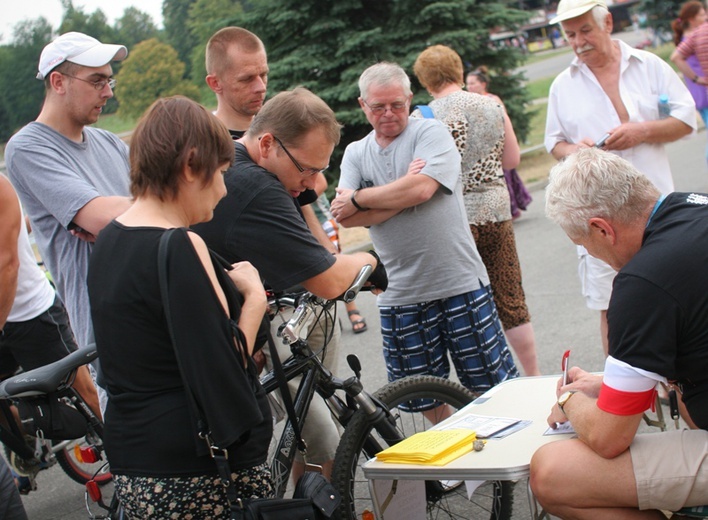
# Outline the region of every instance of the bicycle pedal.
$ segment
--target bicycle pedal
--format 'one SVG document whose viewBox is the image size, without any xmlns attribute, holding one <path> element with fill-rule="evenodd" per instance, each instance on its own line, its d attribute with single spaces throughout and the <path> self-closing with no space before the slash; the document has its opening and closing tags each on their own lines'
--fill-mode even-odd
<svg viewBox="0 0 708 520">
<path fill-rule="evenodd" d="M 27 495 L 32 491 L 36 491 L 37 487 L 36 481 L 33 477 L 21 475 L 17 474 L 15 471 L 11 471 L 14 480 L 18 490 L 21 495 Z"/>
</svg>

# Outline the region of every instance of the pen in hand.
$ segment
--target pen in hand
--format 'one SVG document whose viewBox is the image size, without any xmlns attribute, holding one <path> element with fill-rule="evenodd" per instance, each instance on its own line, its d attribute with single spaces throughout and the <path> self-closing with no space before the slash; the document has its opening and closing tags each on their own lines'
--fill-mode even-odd
<svg viewBox="0 0 708 520">
<path fill-rule="evenodd" d="M 562 372 L 562 385 L 565 386 L 568 382 L 568 376 L 569 362 L 570 350 L 566 350 L 563 355 L 562 360 L 561 366 Z"/>
</svg>

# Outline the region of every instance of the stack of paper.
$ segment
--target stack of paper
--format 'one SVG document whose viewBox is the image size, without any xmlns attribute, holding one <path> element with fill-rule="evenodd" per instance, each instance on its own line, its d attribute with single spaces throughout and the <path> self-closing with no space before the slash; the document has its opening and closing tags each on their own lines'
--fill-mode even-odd
<svg viewBox="0 0 708 520">
<path fill-rule="evenodd" d="M 409 464 L 426 464 L 442 466 L 472 450 L 476 435 L 474 431 L 462 429 L 452 429 L 450 430 L 431 430 L 420 432 L 377 454 L 377 459 L 383 462 Z"/>
</svg>

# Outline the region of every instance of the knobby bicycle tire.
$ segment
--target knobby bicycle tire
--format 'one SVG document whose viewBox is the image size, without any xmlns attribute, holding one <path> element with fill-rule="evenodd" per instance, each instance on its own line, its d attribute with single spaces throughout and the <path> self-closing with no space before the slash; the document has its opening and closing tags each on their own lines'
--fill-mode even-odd
<svg viewBox="0 0 708 520">
<path fill-rule="evenodd" d="M 342 502 L 337 513 L 339 520 L 361 520 L 364 509 L 373 511 L 367 483 L 360 466 L 373 455 L 365 453 L 364 446 L 369 436 L 376 436 L 373 425 L 361 409 L 354 416 L 341 438 L 335 457 L 332 480 L 342 497 Z M 427 513 L 428 519 L 474 519 L 507 520 L 511 518 L 513 503 L 513 481 L 490 481 L 477 488 L 471 499 L 467 499 L 466 485 L 462 484 L 447 491 L 443 490 L 439 481 L 428 481 L 426 485 Z M 378 390 L 374 395 L 389 408 L 396 419 L 397 427 L 407 437 L 432 425 L 418 413 L 409 413 L 398 410 L 398 405 L 413 399 L 430 398 L 458 409 L 472 401 L 477 395 L 453 381 L 432 376 L 412 376 L 390 383 Z M 382 446 L 387 446 L 379 436 L 376 441 Z"/>
</svg>

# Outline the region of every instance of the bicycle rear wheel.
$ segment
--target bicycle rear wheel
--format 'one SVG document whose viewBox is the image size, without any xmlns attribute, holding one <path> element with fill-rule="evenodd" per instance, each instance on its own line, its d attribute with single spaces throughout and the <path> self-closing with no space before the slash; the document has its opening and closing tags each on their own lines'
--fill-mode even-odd
<svg viewBox="0 0 708 520">
<path fill-rule="evenodd" d="M 94 463 L 83 462 L 77 459 L 74 452 L 74 446 L 78 445 L 84 447 L 89 445 L 85 437 L 70 442 L 60 450 L 55 453 L 57 461 L 65 473 L 73 480 L 81 485 L 85 485 L 89 480 L 93 479 L 100 485 L 104 485 L 112 480 L 112 475 L 110 469 L 105 460 L 100 460 Z"/>
<path fill-rule="evenodd" d="M 375 454 L 367 452 L 365 445 L 373 440 L 378 447 L 387 447 L 386 442 L 377 434 L 367 416 L 360 410 L 354 416 L 343 434 L 335 456 L 332 480 L 342 497 L 342 503 L 338 512 L 340 520 L 360 520 L 365 510 L 373 511 L 367 482 L 360 466 Z M 428 519 L 477 519 L 506 520 L 511 518 L 513 499 L 513 481 L 490 481 L 477 488 L 471 499 L 467 499 L 466 486 L 462 485 L 446 490 L 439 481 L 426 481 L 427 515 Z M 459 384 L 448 380 L 432 376 L 413 376 L 387 384 L 373 395 L 388 406 L 399 430 L 406 437 L 429 428 L 433 424 L 419 412 L 411 413 L 400 410 L 398 406 L 414 399 L 433 398 L 441 404 L 447 404 L 455 411 L 472 401 L 477 396 Z"/>
</svg>

